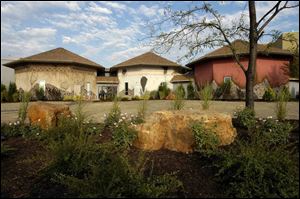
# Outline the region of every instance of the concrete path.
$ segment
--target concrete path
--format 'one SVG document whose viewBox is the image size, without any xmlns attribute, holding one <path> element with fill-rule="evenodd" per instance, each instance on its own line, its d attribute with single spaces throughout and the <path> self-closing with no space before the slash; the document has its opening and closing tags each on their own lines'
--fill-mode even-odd
<svg viewBox="0 0 300 199">
<path fill-rule="evenodd" d="M 103 117 L 105 113 L 107 114 L 112 106 L 113 102 L 86 102 L 84 105 L 84 111 L 89 118 L 97 122 L 102 122 L 104 118 Z M 239 106 L 244 107 L 244 102 L 213 101 L 212 100 L 209 111 L 224 113 L 233 114 Z M 16 121 L 18 116 L 19 103 L 1 103 L 1 123 L 4 122 Z M 266 117 L 271 116 L 276 118 L 275 107 L 275 102 L 255 102 L 255 109 L 257 117 Z M 147 102 L 147 115 L 155 111 L 162 110 L 170 110 L 172 101 L 166 100 L 151 100 Z M 120 103 L 121 111 L 124 113 L 133 114 L 137 113 L 140 101 L 125 101 Z M 287 109 L 287 119 L 299 119 L 299 102 L 288 102 Z M 186 100 L 185 103 L 184 109 L 189 110 L 202 110 L 201 105 L 201 101 L 197 100 Z M 50 102 L 48 103 L 60 104 L 64 104 L 69 105 L 72 111 L 74 111 L 76 107 L 76 102 Z M 31 104 L 36 102 L 30 102 Z"/>
</svg>

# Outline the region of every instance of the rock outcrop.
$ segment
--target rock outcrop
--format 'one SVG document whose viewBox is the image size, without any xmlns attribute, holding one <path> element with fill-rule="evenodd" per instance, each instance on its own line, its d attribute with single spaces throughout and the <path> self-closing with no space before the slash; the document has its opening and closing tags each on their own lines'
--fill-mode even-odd
<svg viewBox="0 0 300 199">
<path fill-rule="evenodd" d="M 27 115 L 31 124 L 35 124 L 40 125 L 40 127 L 44 129 L 48 129 L 50 127 L 56 126 L 59 116 L 62 115 L 66 116 L 71 115 L 71 112 L 68 106 L 62 105 L 53 104 L 41 102 L 38 102 L 33 104 L 28 108 Z"/>
<path fill-rule="evenodd" d="M 226 145 L 231 144 L 236 136 L 236 130 L 237 129 L 233 128 L 231 116 L 229 115 L 217 113 L 204 113 L 188 111 L 160 111 L 152 113 L 147 119 L 145 123 L 137 125 L 138 137 L 133 144 L 140 149 L 148 150 L 152 150 L 167 149 L 174 151 L 187 152 L 192 152 L 195 144 L 194 136 L 190 126 L 192 122 L 198 121 L 202 121 L 206 127 L 210 127 L 213 128 L 220 140 L 220 145 Z"/>
</svg>

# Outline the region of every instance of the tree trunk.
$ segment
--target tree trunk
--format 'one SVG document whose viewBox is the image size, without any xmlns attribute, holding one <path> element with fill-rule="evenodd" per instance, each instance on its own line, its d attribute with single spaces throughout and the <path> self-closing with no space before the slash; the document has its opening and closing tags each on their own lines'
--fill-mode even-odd
<svg viewBox="0 0 300 199">
<path fill-rule="evenodd" d="M 246 76 L 246 107 L 250 108 L 250 109 L 254 110 L 254 94 L 253 89 L 255 82 L 256 68 L 257 48 L 257 43 L 258 37 L 257 32 L 256 15 L 255 2 L 253 1 L 249 1 L 249 8 L 250 22 L 249 47 L 250 47 L 249 58 L 248 68 L 245 74 Z"/>
</svg>

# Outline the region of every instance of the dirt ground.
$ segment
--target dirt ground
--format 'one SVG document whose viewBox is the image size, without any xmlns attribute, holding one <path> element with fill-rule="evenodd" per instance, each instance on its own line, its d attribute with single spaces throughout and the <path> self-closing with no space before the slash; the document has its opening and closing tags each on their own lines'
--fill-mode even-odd
<svg viewBox="0 0 300 199">
<path fill-rule="evenodd" d="M 84 111 L 88 117 L 96 122 L 101 122 L 105 119 L 103 117 L 105 113 L 107 114 L 112 106 L 113 102 L 87 102 L 84 106 Z M 224 113 L 233 114 L 239 106 L 244 106 L 244 102 L 240 101 L 212 101 L 210 105 L 209 111 Z M 1 123 L 6 122 L 12 122 L 17 120 L 18 116 L 19 103 L 1 103 Z M 275 110 L 275 102 L 255 102 L 255 109 L 257 117 L 266 117 L 271 116 L 276 117 Z M 171 107 L 172 101 L 168 100 L 149 100 L 147 107 L 146 116 L 155 111 L 164 110 L 169 110 Z M 137 113 L 140 101 L 120 101 L 121 112 L 126 113 L 133 114 Z M 299 119 L 299 101 L 295 102 L 288 102 L 287 107 L 287 119 Z M 189 110 L 202 110 L 200 100 L 186 100 L 185 103 L 184 109 Z M 72 111 L 74 111 L 77 105 L 73 102 L 50 102 L 48 103 L 63 104 L 69 105 Z M 30 102 L 31 104 L 36 102 Z"/>
</svg>

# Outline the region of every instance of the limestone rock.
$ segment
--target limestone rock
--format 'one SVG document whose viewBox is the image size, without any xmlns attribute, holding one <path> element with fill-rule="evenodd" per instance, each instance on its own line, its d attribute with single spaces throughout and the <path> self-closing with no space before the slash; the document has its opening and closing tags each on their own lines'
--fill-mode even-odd
<svg viewBox="0 0 300 199">
<path fill-rule="evenodd" d="M 174 151 L 187 152 L 192 152 L 195 144 L 194 136 L 192 131 L 190 127 L 191 123 L 196 121 L 200 121 L 204 122 L 205 126 L 209 127 L 213 127 L 220 140 L 220 145 L 226 145 L 231 144 L 236 136 L 236 129 L 232 125 L 231 115 L 216 113 L 203 113 L 192 111 L 159 111 L 151 114 L 146 120 L 146 122 L 136 126 L 138 133 L 138 137 L 133 144 L 140 149 L 148 150 L 152 150 L 167 149 Z"/>
<path fill-rule="evenodd" d="M 37 102 L 37 103 L 32 104 L 28 109 L 27 115 L 31 124 L 36 124 L 41 126 L 41 128 L 46 129 L 57 125 L 57 122 L 60 115 L 64 115 L 66 116 L 71 115 L 71 112 L 68 106 L 63 105 L 59 105 L 41 102 Z"/>
<path fill-rule="evenodd" d="M 270 85 L 267 79 L 264 80 L 264 81 L 260 83 L 255 85 L 253 89 L 254 95 L 254 99 L 262 99 L 263 96 L 265 92 Z"/>
</svg>

